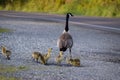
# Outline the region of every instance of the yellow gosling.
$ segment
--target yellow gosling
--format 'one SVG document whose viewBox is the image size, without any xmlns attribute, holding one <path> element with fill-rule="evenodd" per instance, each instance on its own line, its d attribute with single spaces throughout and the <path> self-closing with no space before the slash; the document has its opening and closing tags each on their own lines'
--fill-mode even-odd
<svg viewBox="0 0 120 80">
<path fill-rule="evenodd" d="M 63 57 L 63 51 L 60 51 L 59 55 L 58 55 L 55 60 L 59 65 L 64 58 Z"/>
<path fill-rule="evenodd" d="M 40 63 L 45 64 L 46 64 L 46 62 L 42 54 L 39 54 L 39 57 Z"/>
<path fill-rule="evenodd" d="M 4 54 L 5 52 L 6 54 L 6 47 L 2 46 L 1 45 L 2 51 L 3 56 Z"/>
<path fill-rule="evenodd" d="M 40 59 L 40 63 L 45 64 L 45 61 L 43 55 L 39 52 L 33 52 L 32 55 L 33 58 L 37 63 Z"/>
<path fill-rule="evenodd" d="M 33 52 L 32 54 L 32 58 L 36 61 L 38 62 L 40 52 Z"/>
<path fill-rule="evenodd" d="M 11 51 L 6 49 L 6 47 L 2 46 L 1 45 L 2 49 L 2 53 L 6 58 L 6 59 L 10 60 L 11 52 Z"/>
<path fill-rule="evenodd" d="M 80 59 L 76 59 L 78 58 L 74 59 L 66 59 L 66 62 L 71 65 L 74 66 L 79 67 L 80 65 Z"/>
<path fill-rule="evenodd" d="M 43 56 L 46 64 L 48 60 L 51 56 L 52 48 L 50 48 L 49 47 L 48 52 L 47 54 L 43 54 Z"/>
</svg>

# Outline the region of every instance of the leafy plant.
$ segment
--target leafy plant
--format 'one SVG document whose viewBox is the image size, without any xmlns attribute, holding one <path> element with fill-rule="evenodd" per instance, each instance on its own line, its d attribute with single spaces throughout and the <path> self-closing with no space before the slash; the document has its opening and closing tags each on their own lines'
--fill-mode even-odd
<svg viewBox="0 0 120 80">
<path fill-rule="evenodd" d="M 120 17 L 120 0 L 0 0 L 0 10 L 10 10 L 21 11 L 34 12 L 38 12 L 55 13 L 64 14 L 68 12 L 71 12 L 78 15 L 96 16 L 115 17 Z"/>
</svg>

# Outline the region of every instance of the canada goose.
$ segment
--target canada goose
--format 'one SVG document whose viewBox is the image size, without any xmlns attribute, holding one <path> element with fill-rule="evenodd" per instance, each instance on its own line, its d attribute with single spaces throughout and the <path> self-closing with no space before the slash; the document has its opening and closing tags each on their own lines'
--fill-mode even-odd
<svg viewBox="0 0 120 80">
<path fill-rule="evenodd" d="M 2 50 L 2 54 L 6 57 L 6 59 L 10 60 L 11 51 L 6 49 L 6 47 L 2 46 L 1 45 Z"/>
<path fill-rule="evenodd" d="M 43 56 L 46 64 L 48 60 L 51 56 L 52 48 L 49 48 L 47 53 L 45 54 L 43 54 Z"/>
<path fill-rule="evenodd" d="M 59 55 L 55 58 L 55 60 L 58 64 L 62 62 L 61 61 L 65 58 L 63 58 L 63 51 L 60 51 Z"/>
<path fill-rule="evenodd" d="M 72 37 L 69 32 L 68 21 L 70 16 L 74 16 L 70 13 L 67 13 L 66 18 L 66 23 L 64 31 L 60 37 L 59 38 L 57 42 L 57 46 L 59 47 L 59 50 L 64 52 L 68 49 L 66 48 L 69 48 L 70 58 L 72 58 L 71 51 L 71 49 L 73 45 L 73 41 Z"/>
<path fill-rule="evenodd" d="M 66 61 L 67 63 L 73 66 L 78 66 L 76 67 L 80 66 L 80 59 L 75 58 L 77 59 L 68 59 L 67 57 Z"/>
<path fill-rule="evenodd" d="M 33 52 L 32 55 L 33 58 L 37 63 L 39 59 L 41 63 L 44 64 L 45 64 L 45 61 L 43 55 L 39 52 Z"/>
</svg>

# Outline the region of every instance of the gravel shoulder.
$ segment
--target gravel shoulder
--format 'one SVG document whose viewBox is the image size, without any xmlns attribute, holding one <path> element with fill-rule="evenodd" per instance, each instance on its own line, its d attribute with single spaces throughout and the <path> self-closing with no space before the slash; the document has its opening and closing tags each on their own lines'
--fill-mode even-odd
<svg viewBox="0 0 120 80">
<path fill-rule="evenodd" d="M 104 31 L 95 29 L 86 28 L 80 26 L 72 25 L 70 23 L 70 32 L 73 37 L 74 41 L 74 45 L 72 49 L 72 53 L 73 57 L 77 57 L 80 58 L 81 62 L 81 67 L 75 67 L 68 65 L 63 61 L 60 66 L 56 64 L 54 60 L 55 56 L 57 56 L 59 51 L 57 46 L 56 45 L 57 40 L 64 28 L 64 24 L 55 22 L 35 21 L 20 20 L 15 19 L 5 18 L 4 17 L 0 19 L 0 27 L 7 28 L 13 30 L 10 32 L 4 33 L 0 33 L 0 45 L 4 45 L 9 49 L 13 52 L 12 53 L 11 60 L 6 60 L 0 53 L 0 64 L 8 65 L 12 65 L 17 67 L 22 66 L 24 66 L 28 69 L 17 71 L 11 74 L 9 73 L 0 73 L 0 75 L 4 75 L 8 77 L 12 76 L 15 77 L 19 78 L 23 80 L 74 80 L 119 80 L 120 78 L 120 34 L 118 33 Z M 46 53 L 49 47 L 53 48 L 52 54 L 51 57 L 48 62 L 48 65 L 43 65 L 39 63 L 34 62 L 31 57 L 32 52 L 34 51 L 38 51 L 44 53 Z M 68 52 L 69 51 L 65 52 L 65 56 L 69 56 Z"/>
</svg>

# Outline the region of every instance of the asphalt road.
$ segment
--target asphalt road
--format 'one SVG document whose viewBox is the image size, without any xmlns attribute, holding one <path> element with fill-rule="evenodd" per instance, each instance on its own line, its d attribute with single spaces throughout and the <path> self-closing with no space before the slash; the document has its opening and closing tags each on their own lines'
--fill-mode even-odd
<svg viewBox="0 0 120 80">
<path fill-rule="evenodd" d="M 91 26 L 89 25 L 93 25 L 94 27 L 94 25 L 101 26 L 101 28 L 107 27 L 110 28 L 116 28 L 117 31 L 117 29 L 120 30 L 120 18 L 111 18 L 97 17 L 93 17 L 79 16 L 75 16 L 71 18 L 71 22 L 73 22 L 75 24 L 87 25 L 88 24 L 90 28 Z M 47 14 L 33 13 L 26 13 L 28 14 L 21 12 L 17 13 L 13 11 L 8 11 L 10 12 L 6 11 L 0 11 L 0 15 L 6 17 L 18 18 L 21 19 L 22 18 L 26 20 L 33 20 L 40 21 L 38 20 L 42 21 L 41 20 L 51 21 L 60 22 L 64 22 L 65 18 L 65 16 L 61 15 L 57 15 Z M 105 27 L 102 27 L 103 26 Z"/>
<path fill-rule="evenodd" d="M 12 76 L 16 77 L 21 78 L 24 80 L 48 80 L 46 79 L 53 80 L 119 80 L 120 78 L 120 22 L 120 18 L 107 18 L 91 17 L 75 16 L 70 18 L 70 32 L 73 37 L 74 43 L 72 50 L 72 54 L 74 58 L 75 57 L 80 58 L 81 62 L 81 67 L 73 67 L 69 65 L 67 65 L 64 60 L 59 67 L 55 62 L 54 59 L 58 54 L 58 48 L 56 45 L 57 40 L 60 35 L 63 31 L 65 23 L 65 15 L 53 15 L 34 13 L 12 12 L 14 11 L 0 11 L 0 27 L 11 29 L 11 32 L 5 33 L 0 33 L 0 45 L 5 45 L 8 49 L 12 50 L 12 54 L 11 59 L 10 61 L 6 60 L 1 54 L 0 57 L 0 62 L 1 64 L 18 66 L 29 66 L 29 69 L 25 71 L 22 71 L 11 74 L 8 73 L 4 74 L 1 73 L 1 75 Z M 53 47 L 53 51 L 51 57 L 52 58 L 48 61 L 48 65 L 43 65 L 35 62 L 31 59 L 31 55 L 33 51 L 39 51 L 45 53 L 49 47 Z M 66 51 L 64 56 L 69 56 L 68 51 Z"/>
</svg>

